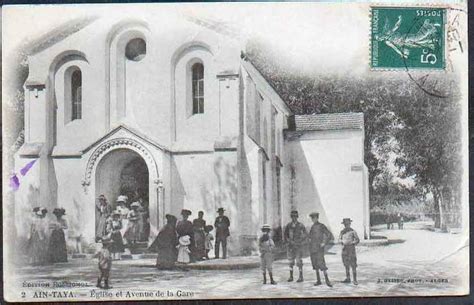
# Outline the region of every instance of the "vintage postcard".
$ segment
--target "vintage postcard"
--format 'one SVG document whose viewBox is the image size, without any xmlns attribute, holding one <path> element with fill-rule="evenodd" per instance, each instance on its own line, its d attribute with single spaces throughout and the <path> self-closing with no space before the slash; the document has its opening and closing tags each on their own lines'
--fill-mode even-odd
<svg viewBox="0 0 474 305">
<path fill-rule="evenodd" d="M 434 1 L 324 2 L 326 3 L 256 3 L 9 5 L 2 7 L 3 259 L 5 300 L 20 302 L 65 301 L 356 297 L 468 295 L 469 275 L 467 1 Z"/>
</svg>

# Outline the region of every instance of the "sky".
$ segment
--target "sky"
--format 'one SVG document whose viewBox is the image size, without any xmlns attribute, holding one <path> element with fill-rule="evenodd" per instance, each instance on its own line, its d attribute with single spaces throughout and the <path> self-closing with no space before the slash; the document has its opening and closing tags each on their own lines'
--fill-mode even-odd
<svg viewBox="0 0 474 305">
<path fill-rule="evenodd" d="M 304 69 L 317 69 L 321 71 L 353 71 L 362 62 L 369 63 L 369 33 L 370 27 L 369 6 L 364 4 L 274 3 L 202 3 L 200 4 L 137 4 L 127 7 L 121 4 L 109 5 L 72 5 L 12 6 L 4 8 L 5 51 L 8 52 L 25 40 L 31 40 L 71 19 L 87 15 L 134 16 L 163 13 L 168 15 L 185 16 L 222 23 L 238 32 L 239 38 L 242 42 L 251 37 L 258 37 L 270 44 L 273 49 L 286 57 L 292 64 Z M 361 72 L 369 65 L 364 64 Z"/>
</svg>

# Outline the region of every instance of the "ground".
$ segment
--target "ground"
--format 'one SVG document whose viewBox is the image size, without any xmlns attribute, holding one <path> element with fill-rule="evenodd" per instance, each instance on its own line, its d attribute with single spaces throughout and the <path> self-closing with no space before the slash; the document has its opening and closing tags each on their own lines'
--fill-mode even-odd
<svg viewBox="0 0 474 305">
<path fill-rule="evenodd" d="M 73 291 L 73 298 L 94 299 L 106 299 L 211 298 L 262 298 L 370 296 L 463 294 L 468 287 L 469 260 L 468 255 L 468 241 L 460 234 L 441 233 L 427 230 L 426 223 L 405 223 L 405 230 L 387 230 L 381 226 L 373 228 L 376 235 L 384 235 L 395 242 L 385 246 L 370 247 L 358 246 L 358 286 L 341 283 L 345 276 L 344 268 L 341 262 L 339 245 L 331 248 L 326 256 L 329 276 L 335 287 L 330 288 L 324 285 L 314 287 L 315 276 L 308 257 L 304 259 L 304 275 L 305 279 L 304 283 L 287 282 L 288 270 L 286 259 L 274 262 L 274 272 L 277 285 L 261 285 L 262 276 L 259 268 L 240 270 L 214 270 L 162 271 L 154 269 L 154 259 L 147 259 L 114 262 L 111 277 L 112 289 L 105 292 L 109 295 L 104 297 L 104 291 L 94 287 L 97 276 L 97 260 L 83 259 L 73 259 L 66 263 L 40 267 L 24 266 L 17 269 L 10 284 L 11 297 L 19 298 L 22 292 L 26 292 L 25 297 L 32 298 L 35 291 L 47 291 L 49 298 L 57 296 L 52 291 Z M 55 281 L 79 282 L 91 286 L 71 289 L 67 288 L 23 288 L 24 283 L 51 283 Z M 396 283 L 400 280 L 414 280 L 419 282 Z M 144 294 L 132 296 L 131 292 Z M 147 296 L 144 292 L 152 293 Z M 122 297 L 116 295 L 121 293 Z"/>
</svg>

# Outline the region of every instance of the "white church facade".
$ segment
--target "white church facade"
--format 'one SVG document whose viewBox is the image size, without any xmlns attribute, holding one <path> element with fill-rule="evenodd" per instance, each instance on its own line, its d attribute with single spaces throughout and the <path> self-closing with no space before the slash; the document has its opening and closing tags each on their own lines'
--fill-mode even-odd
<svg viewBox="0 0 474 305">
<path fill-rule="evenodd" d="M 139 196 L 148 203 L 151 241 L 165 222 L 165 214 L 172 214 L 178 217 L 182 208 L 192 210 L 191 221 L 201 209 L 208 223 L 213 224 L 218 208 L 223 207 L 230 223 L 229 253 L 236 255 L 250 252 L 262 224 L 267 223 L 277 232 L 289 221 L 290 210 L 298 210 L 303 223 L 310 225 L 309 212 L 320 212 L 320 219 L 337 236 L 342 218 L 350 217 L 359 236 L 369 237 L 368 173 L 364 161 L 364 119 L 362 113 L 296 115 L 249 60 L 241 55 L 242 46 L 234 39 L 184 19 L 172 26 L 163 26 L 166 21 L 145 17 L 140 20 L 121 20 L 101 18 L 28 57 L 29 74 L 25 84 L 25 141 L 15 156 L 15 171 L 19 170 L 33 159 L 37 161 L 22 181 L 15 195 L 17 233 L 24 236 L 28 233 L 22 217 L 29 214 L 33 206 L 45 206 L 50 211 L 55 207 L 65 207 L 70 238 L 80 236 L 84 244 L 94 243 L 97 197 L 103 194 L 114 207 L 117 197 L 127 190 L 125 184 L 130 180 L 140 186 L 128 197 Z"/>
</svg>

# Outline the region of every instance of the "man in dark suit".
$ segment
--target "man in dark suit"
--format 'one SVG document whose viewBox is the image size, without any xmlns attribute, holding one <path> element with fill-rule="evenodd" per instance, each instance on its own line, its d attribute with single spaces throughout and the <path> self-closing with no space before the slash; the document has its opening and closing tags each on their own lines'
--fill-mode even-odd
<svg viewBox="0 0 474 305">
<path fill-rule="evenodd" d="M 226 211 L 222 208 L 219 208 L 217 211 L 219 215 L 216 219 L 214 225 L 216 229 L 215 253 L 215 258 L 219 258 L 219 257 L 220 244 L 222 244 L 223 255 L 223 259 L 226 259 L 227 253 L 227 238 L 230 234 L 229 229 L 230 225 L 230 221 L 228 217 L 224 215 L 224 211 Z"/>
<path fill-rule="evenodd" d="M 332 287 L 332 285 L 329 280 L 327 272 L 327 268 L 324 256 L 325 247 L 329 241 L 333 239 L 333 235 L 332 234 L 325 225 L 319 222 L 319 213 L 314 212 L 309 215 L 313 222 L 312 226 L 309 233 L 309 244 L 310 256 L 313 268 L 315 271 L 317 280 L 315 286 L 321 285 L 321 281 L 320 274 L 319 270 L 323 271 L 325 282 L 327 286 Z"/>
<path fill-rule="evenodd" d="M 284 232 L 284 241 L 287 245 L 287 255 L 289 263 L 290 272 L 290 276 L 287 282 L 293 282 L 293 269 L 295 262 L 299 269 L 299 277 L 297 282 L 303 282 L 303 269 L 302 271 L 303 263 L 302 259 L 303 253 L 303 248 L 306 243 L 307 239 L 307 232 L 305 227 L 302 223 L 298 221 L 298 212 L 295 210 L 290 213 L 292 221 L 286 225 Z"/>
</svg>

